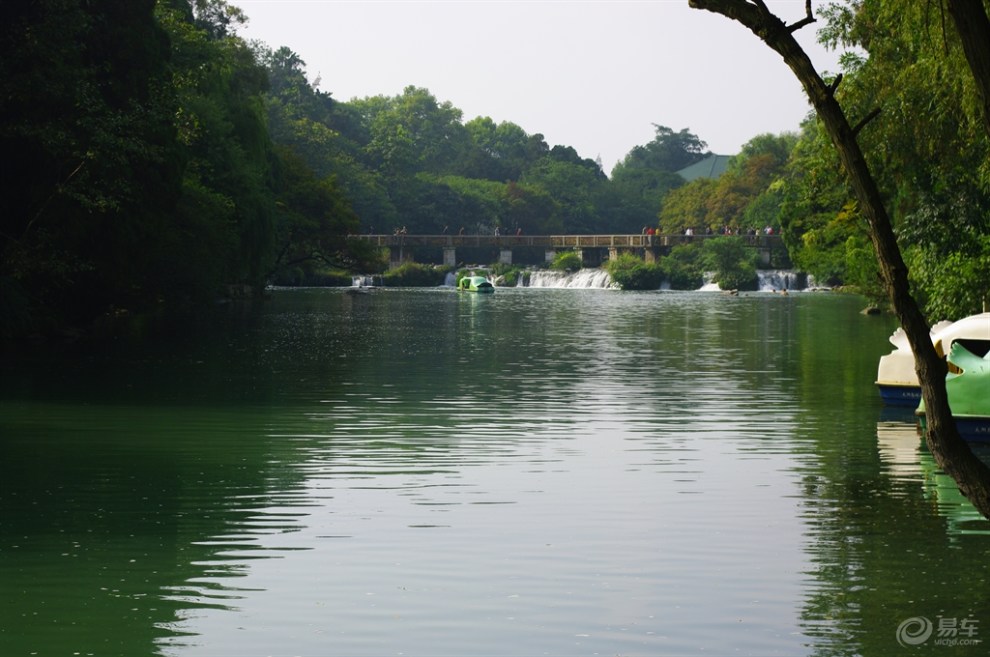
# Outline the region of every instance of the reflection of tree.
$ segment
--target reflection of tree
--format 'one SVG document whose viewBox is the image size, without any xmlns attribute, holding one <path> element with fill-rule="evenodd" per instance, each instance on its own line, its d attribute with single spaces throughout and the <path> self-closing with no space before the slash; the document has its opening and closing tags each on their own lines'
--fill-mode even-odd
<svg viewBox="0 0 990 657">
<path fill-rule="evenodd" d="M 884 655 L 896 650 L 894 633 L 899 623 L 914 616 L 987 617 L 989 610 L 981 577 L 958 579 L 947 573 L 980 573 L 984 571 L 985 537 L 973 531 L 979 525 L 990 529 L 973 508 L 955 504 L 962 500 L 947 476 L 937 471 L 912 419 L 880 422 L 877 426 L 877 445 L 860 440 L 863 433 L 846 429 L 840 417 L 822 417 L 822 430 L 801 470 L 805 515 L 808 525 L 808 550 L 812 566 L 808 574 L 816 584 L 810 587 L 802 617 L 802 629 L 815 640 L 815 655 Z"/>
<path fill-rule="evenodd" d="M 914 353 L 926 411 L 926 441 L 936 460 L 956 481 L 962 491 L 986 517 L 990 518 L 990 469 L 976 457 L 959 435 L 949 407 L 945 386 L 946 365 L 936 353 L 929 336 L 929 326 L 909 288 L 908 274 L 881 191 L 858 140 L 859 132 L 880 110 L 866 116 L 854 127 L 834 94 L 842 76 L 827 85 L 793 35 L 795 31 L 815 21 L 810 0 L 806 2 L 806 16 L 792 25 L 786 25 L 761 2 L 752 3 L 727 0 L 690 0 L 690 5 L 720 13 L 746 26 L 782 57 L 801 83 L 836 151 L 859 201 L 861 211 L 869 227 L 868 233 L 879 265 L 881 277 L 893 311 L 904 330 Z M 982 65 L 973 69 L 974 75 L 990 79 L 990 69 Z M 981 11 L 981 25 L 987 28 L 985 12 Z M 979 56 L 987 54 L 984 43 Z"/>
</svg>

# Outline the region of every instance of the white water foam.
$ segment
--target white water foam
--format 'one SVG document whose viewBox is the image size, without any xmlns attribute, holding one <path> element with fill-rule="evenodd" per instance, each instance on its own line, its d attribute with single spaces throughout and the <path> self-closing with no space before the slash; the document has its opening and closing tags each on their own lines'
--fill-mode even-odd
<svg viewBox="0 0 990 657">
<path fill-rule="evenodd" d="M 528 287 L 553 288 L 619 289 L 617 285 L 613 282 L 610 276 L 605 270 L 596 268 L 586 268 L 573 273 L 567 273 L 555 271 L 541 270 L 530 272 Z"/>
</svg>

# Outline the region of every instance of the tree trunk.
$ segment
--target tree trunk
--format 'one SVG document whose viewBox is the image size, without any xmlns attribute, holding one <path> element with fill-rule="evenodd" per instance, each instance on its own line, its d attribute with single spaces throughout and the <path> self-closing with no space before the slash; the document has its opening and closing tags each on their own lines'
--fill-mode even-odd
<svg viewBox="0 0 990 657">
<path fill-rule="evenodd" d="M 870 228 L 869 235 L 879 263 L 884 285 L 896 316 L 904 330 L 915 356 L 916 368 L 926 409 L 927 430 L 925 440 L 937 464 L 955 480 L 960 490 L 986 518 L 990 518 L 990 469 L 974 455 L 959 433 L 951 414 L 945 388 L 946 364 L 936 353 L 929 334 L 929 327 L 909 289 L 908 272 L 899 249 L 891 222 L 876 184 L 857 141 L 858 128 L 851 127 L 830 86 L 823 81 L 807 55 L 792 35 L 795 30 L 813 21 L 810 0 L 806 2 L 808 17 L 793 26 L 787 26 L 767 8 L 762 0 L 688 0 L 691 7 L 715 12 L 742 23 L 782 57 L 801 83 L 838 152 Z M 959 0 L 962 5 L 971 0 Z"/>
<path fill-rule="evenodd" d="M 981 0 L 948 0 L 948 8 L 960 38 L 967 61 L 975 79 L 977 91 L 982 104 L 983 120 L 986 131 L 990 136 L 990 22 Z"/>
</svg>

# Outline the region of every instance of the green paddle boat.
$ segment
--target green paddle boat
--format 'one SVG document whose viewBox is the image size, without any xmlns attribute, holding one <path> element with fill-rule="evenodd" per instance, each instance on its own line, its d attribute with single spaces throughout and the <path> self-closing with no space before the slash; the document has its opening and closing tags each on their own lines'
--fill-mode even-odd
<svg viewBox="0 0 990 657">
<path fill-rule="evenodd" d="M 951 366 L 950 371 L 946 378 L 946 391 L 953 418 L 962 437 L 969 441 L 990 441 L 990 351 L 981 358 L 971 352 L 960 342 L 954 342 L 951 347 L 947 359 Z M 925 428 L 925 407 L 923 399 L 915 412 L 919 419 L 923 431 Z"/>
<path fill-rule="evenodd" d="M 460 291 L 467 291 L 481 293 L 494 293 L 494 286 L 489 280 L 482 276 L 474 275 L 462 277 L 458 283 L 457 289 Z"/>
</svg>

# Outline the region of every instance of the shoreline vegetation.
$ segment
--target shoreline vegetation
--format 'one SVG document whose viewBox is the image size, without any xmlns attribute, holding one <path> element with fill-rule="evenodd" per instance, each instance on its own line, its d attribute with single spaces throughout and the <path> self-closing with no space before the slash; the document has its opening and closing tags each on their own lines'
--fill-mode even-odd
<svg viewBox="0 0 990 657">
<path fill-rule="evenodd" d="M 309 82 L 305 62 L 286 44 L 249 43 L 237 35 L 246 13 L 226 0 L 138 0 L 110 5 L 72 0 L 6 4 L 0 14 L 1 144 L 9 155 L 0 183 L 0 337 L 59 335 L 115 316 L 182 313 L 227 299 L 253 298 L 271 284 L 347 284 L 352 272 L 412 281 L 422 274 L 414 269 L 390 274 L 387 255 L 346 237 L 366 233 L 636 234 L 649 230 L 667 234 L 740 234 L 771 229 L 785 244 L 787 265 L 829 286 L 853 287 L 876 306 L 887 306 L 864 217 L 819 119 L 809 115 L 798 133 L 758 134 L 733 155 L 711 153 L 701 136 L 655 123 L 653 140 L 636 146 L 609 172 L 568 145 L 551 145 L 539 131 L 484 116 L 472 117 L 423 88 L 408 86 L 401 93 L 341 101 Z M 823 38 L 836 48 L 859 46 L 860 28 L 884 35 L 848 55 L 838 96 L 847 107 L 898 107 L 904 117 L 881 115 L 859 137 L 893 210 L 892 219 L 910 273 L 912 289 L 927 317 L 953 319 L 980 311 L 990 292 L 990 150 L 958 39 L 904 0 L 853 17 L 833 8 L 823 13 Z M 699 284 L 699 272 L 713 272 L 722 288 L 745 290 L 754 285 L 755 264 L 730 241 L 717 238 L 705 250 L 673 252 L 653 265 L 624 256 L 604 267 L 622 289 L 652 289 L 666 279 L 675 290 Z M 705 161 L 722 164 L 711 177 L 694 174 Z M 945 37 L 919 44 L 917 33 Z M 889 83 L 890 67 L 902 72 L 896 85 Z M 964 90 L 947 98 L 944 88 Z"/>
</svg>

